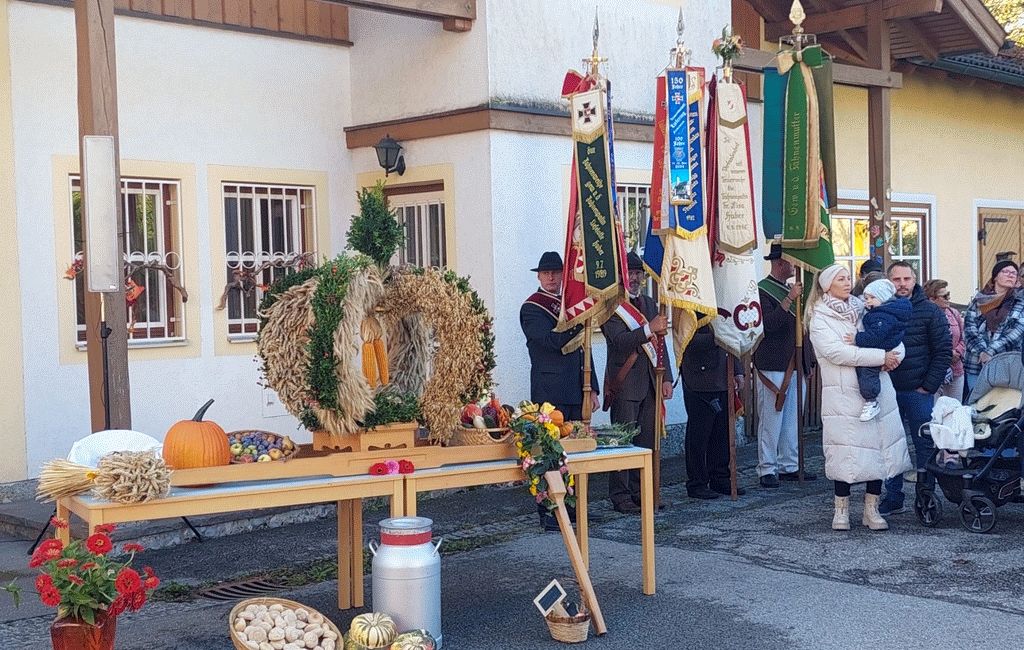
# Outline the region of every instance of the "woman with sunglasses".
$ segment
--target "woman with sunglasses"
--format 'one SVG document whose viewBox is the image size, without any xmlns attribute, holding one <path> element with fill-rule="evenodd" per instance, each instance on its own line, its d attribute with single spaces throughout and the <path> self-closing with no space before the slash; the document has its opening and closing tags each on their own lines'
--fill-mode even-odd
<svg viewBox="0 0 1024 650">
<path fill-rule="evenodd" d="M 963 358 L 965 353 L 964 328 L 964 321 L 959 311 L 950 305 L 950 293 L 947 280 L 934 279 L 927 282 L 923 288 L 925 295 L 943 311 L 949 324 L 952 342 L 952 348 L 953 354 L 950 369 L 944 382 L 937 392 L 936 396 L 948 396 L 962 401 L 964 394 L 964 371 Z"/>
</svg>

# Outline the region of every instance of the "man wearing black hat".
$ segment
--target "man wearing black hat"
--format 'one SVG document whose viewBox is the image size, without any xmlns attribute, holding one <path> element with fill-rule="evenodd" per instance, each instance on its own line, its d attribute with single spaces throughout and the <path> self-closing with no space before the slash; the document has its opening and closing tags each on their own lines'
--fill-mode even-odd
<svg viewBox="0 0 1024 650">
<path fill-rule="evenodd" d="M 764 337 L 752 357 L 756 369 L 755 388 L 757 395 L 758 421 L 758 470 L 760 485 L 765 488 L 778 488 L 781 480 L 799 480 L 797 411 L 796 334 L 796 319 L 795 302 L 804 290 L 801 283 L 787 284 L 794 274 L 794 266 L 782 257 L 781 245 L 776 243 L 765 258 L 771 262 L 770 274 L 758 284 L 763 315 Z M 817 476 L 805 471 L 804 480 L 814 480 Z M 805 346 L 810 342 L 805 337 Z M 809 369 L 805 359 L 805 370 Z"/>
<path fill-rule="evenodd" d="M 630 301 L 621 305 L 601 328 L 607 343 L 607 363 L 604 383 L 605 391 L 605 409 L 611 408 L 611 422 L 638 425 L 640 430 L 633 443 L 649 449 L 654 447 L 657 390 L 661 390 L 665 399 L 671 399 L 673 377 L 670 365 L 662 360 L 665 373 L 661 387 L 657 386 L 655 369 L 664 348 L 656 338 L 667 333 L 667 319 L 659 313 L 657 302 L 641 293 L 647 277 L 640 257 L 632 251 L 628 255 L 628 287 Z M 627 513 L 640 512 L 640 486 L 638 469 L 610 473 L 609 482 L 609 496 L 616 511 Z"/>
<path fill-rule="evenodd" d="M 536 268 L 530 270 L 536 272 L 540 286 L 520 307 L 520 324 L 526 338 L 531 364 L 530 376 L 531 382 L 530 400 L 535 403 L 550 403 L 562 412 L 566 421 L 582 419 L 583 380 L 583 352 L 581 348 L 564 355 L 562 349 L 583 330 L 581 325 L 564 332 L 554 332 L 560 310 L 563 267 L 561 256 L 555 250 L 543 253 Z M 549 531 L 560 531 L 557 521 L 542 505 L 537 505 L 543 528 Z M 591 372 L 591 398 L 592 413 L 599 407 L 599 391 L 596 373 Z M 576 513 L 570 509 L 570 516 Z"/>
<path fill-rule="evenodd" d="M 564 414 L 565 420 L 582 420 L 582 377 L 583 355 L 582 348 L 563 355 L 563 349 L 582 329 L 581 325 L 564 332 L 553 331 L 558 322 L 560 307 L 563 266 L 561 257 L 557 252 L 549 251 L 543 254 L 536 268 L 530 270 L 536 272 L 541 287 L 523 303 L 520 312 L 520 323 L 526 338 L 531 364 L 531 402 L 538 403 L 549 402 Z M 596 373 L 591 373 L 591 410 L 596 411 L 599 406 Z"/>
</svg>

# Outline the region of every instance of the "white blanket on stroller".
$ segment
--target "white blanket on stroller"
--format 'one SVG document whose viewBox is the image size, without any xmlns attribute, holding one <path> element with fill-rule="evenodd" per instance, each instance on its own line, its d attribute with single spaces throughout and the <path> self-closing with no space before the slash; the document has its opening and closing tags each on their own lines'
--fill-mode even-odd
<svg viewBox="0 0 1024 650">
<path fill-rule="evenodd" d="M 936 448 L 957 451 L 971 449 L 974 445 L 974 428 L 972 420 L 973 407 L 963 405 L 956 399 L 942 395 L 935 402 L 929 427 L 930 434 Z"/>
</svg>

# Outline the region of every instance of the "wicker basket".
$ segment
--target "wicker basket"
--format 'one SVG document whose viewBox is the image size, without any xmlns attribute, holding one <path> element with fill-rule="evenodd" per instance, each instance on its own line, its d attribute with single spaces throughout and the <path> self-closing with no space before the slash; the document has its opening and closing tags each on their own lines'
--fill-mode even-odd
<svg viewBox="0 0 1024 650">
<path fill-rule="evenodd" d="M 566 643 L 578 643 L 586 641 L 588 637 L 591 618 L 589 611 L 584 609 L 574 617 L 566 617 L 550 614 L 545 618 L 551 635 L 555 640 Z"/>
<path fill-rule="evenodd" d="M 502 444 L 506 443 L 510 440 L 512 433 L 511 429 L 505 428 L 495 428 L 481 429 L 464 427 L 460 427 L 455 429 L 448 443 L 449 446 L 465 446 L 495 444 Z"/>
<path fill-rule="evenodd" d="M 237 433 L 244 433 L 269 434 L 282 439 L 286 437 L 281 434 L 269 431 L 254 429 L 247 429 L 243 430 L 227 432 L 226 435 L 229 440 L 229 445 L 233 435 Z M 295 456 L 298 451 L 298 445 L 295 445 L 290 451 L 286 452 L 282 451 L 282 456 L 276 461 L 285 461 Z M 242 461 L 238 460 L 232 455 L 230 462 L 232 464 L 247 464 Z"/>
<path fill-rule="evenodd" d="M 287 608 L 294 610 L 302 608 L 311 613 L 323 614 L 311 607 L 291 600 L 273 597 L 260 597 L 242 600 L 232 608 L 228 618 L 229 631 L 234 647 L 238 650 L 250 650 L 240 638 L 234 628 L 233 623 L 240 613 L 246 607 L 253 604 L 270 606 L 275 604 L 279 604 Z M 322 625 L 337 635 L 337 647 L 341 648 L 343 644 L 343 636 L 335 624 L 325 617 Z"/>
</svg>

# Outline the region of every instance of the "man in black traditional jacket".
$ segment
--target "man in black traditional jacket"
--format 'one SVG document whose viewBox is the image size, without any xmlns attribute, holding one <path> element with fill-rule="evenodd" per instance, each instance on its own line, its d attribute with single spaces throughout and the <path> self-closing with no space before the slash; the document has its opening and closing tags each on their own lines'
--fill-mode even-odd
<svg viewBox="0 0 1024 650">
<path fill-rule="evenodd" d="M 543 254 L 537 267 L 531 270 L 537 273 L 540 288 L 523 303 L 520 312 L 520 323 L 525 336 L 531 363 L 531 401 L 538 404 L 548 402 L 562 412 L 566 421 L 582 419 L 583 354 L 582 347 L 563 355 L 563 347 L 570 343 L 582 330 L 581 324 L 564 332 L 553 331 L 557 324 L 560 306 L 563 266 L 561 256 L 556 252 L 550 251 Z M 598 385 L 596 373 L 591 372 L 591 396 L 592 412 L 598 409 Z"/>
<path fill-rule="evenodd" d="M 566 421 L 582 420 L 583 390 L 583 354 L 582 347 L 563 355 L 563 349 L 583 330 L 580 325 L 563 332 L 555 332 L 560 307 L 563 267 L 561 256 L 554 250 L 543 253 L 536 268 L 532 269 L 537 275 L 541 287 L 521 305 L 520 324 L 525 336 L 531 363 L 530 378 L 530 400 L 538 404 L 548 402 L 561 411 Z M 559 530 L 557 522 L 542 506 L 537 506 L 545 530 Z M 595 372 L 591 372 L 591 398 L 592 413 L 599 408 L 599 390 Z"/>
</svg>

